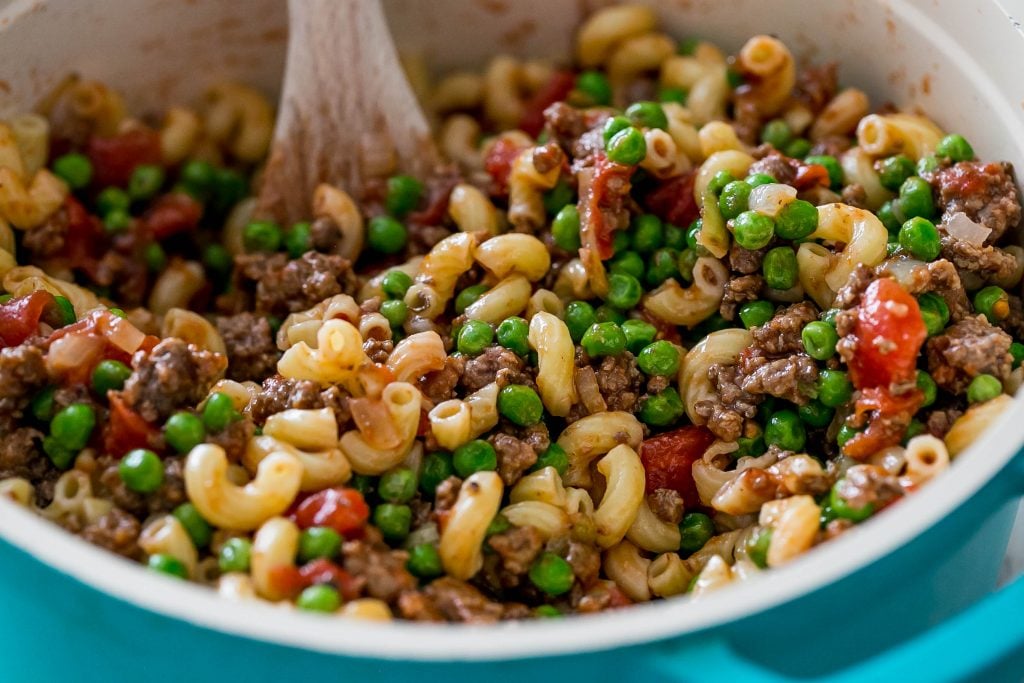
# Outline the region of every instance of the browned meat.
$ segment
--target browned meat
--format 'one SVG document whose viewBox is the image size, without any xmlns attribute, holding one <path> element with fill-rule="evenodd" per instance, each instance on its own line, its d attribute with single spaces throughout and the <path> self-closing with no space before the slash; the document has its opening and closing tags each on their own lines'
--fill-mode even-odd
<svg viewBox="0 0 1024 683">
<path fill-rule="evenodd" d="M 461 382 L 466 391 L 473 392 L 495 381 L 502 387 L 508 384 L 521 384 L 532 385 L 532 380 L 528 374 L 524 361 L 515 353 L 503 347 L 494 345 L 487 348 L 480 354 L 466 360 L 464 370 L 461 377 Z"/>
<path fill-rule="evenodd" d="M 723 318 L 731 321 L 735 319 L 739 307 L 744 303 L 757 300 L 764 285 L 764 278 L 759 275 L 744 275 L 733 278 L 726 283 L 724 294 L 719 311 Z"/>
<path fill-rule="evenodd" d="M 789 163 L 788 158 L 768 146 L 773 151 L 754 162 L 749 169 L 748 174 L 763 173 L 771 176 L 779 183 L 791 185 L 794 184 L 796 177 L 796 170 L 793 164 Z"/>
<path fill-rule="evenodd" d="M 647 496 L 647 501 L 649 506 L 656 516 L 663 521 L 673 524 L 679 524 L 683 518 L 684 508 L 684 503 L 681 495 L 673 489 L 659 488 Z"/>
<path fill-rule="evenodd" d="M 69 217 L 65 206 L 61 206 L 57 211 L 40 224 L 24 232 L 23 246 L 31 252 L 34 257 L 44 259 L 55 255 L 63 249 L 68 228 Z"/>
<path fill-rule="evenodd" d="M 400 594 L 397 604 L 402 618 L 414 621 L 441 622 L 445 621 L 445 616 L 438 608 L 433 601 L 420 591 L 408 591 Z"/>
<path fill-rule="evenodd" d="M 498 472 L 506 486 L 511 486 L 521 478 L 524 472 L 536 462 L 538 454 L 530 445 L 508 434 L 500 433 L 492 436 L 489 440 L 494 447 L 498 457 Z"/>
<path fill-rule="evenodd" d="M 261 391 L 257 394 L 250 405 L 251 419 L 260 426 L 269 416 L 289 408 L 310 409 L 328 407 L 333 410 L 339 426 L 345 425 L 352 416 L 348 407 L 348 394 L 338 386 L 332 386 L 322 391 L 316 383 L 308 380 L 296 380 L 274 375 L 264 380 Z"/>
<path fill-rule="evenodd" d="M 1013 175 L 1013 167 L 1008 163 L 989 163 L 970 161 L 963 161 L 937 171 L 931 179 L 932 184 L 936 191 L 938 204 L 943 210 L 942 221 L 948 221 L 956 212 L 963 212 L 972 220 L 989 228 L 993 231 L 986 242 L 990 244 L 998 240 L 1008 228 L 1014 228 L 1021 220 L 1021 206 Z"/>
<path fill-rule="evenodd" d="M 765 324 L 751 329 L 754 345 L 759 350 L 767 355 L 779 355 L 803 351 L 801 336 L 802 329 L 808 323 L 818 319 L 818 312 L 814 304 L 808 301 L 803 301 L 789 306 L 776 313 L 774 317 Z"/>
<path fill-rule="evenodd" d="M 843 187 L 840 194 L 843 203 L 852 206 L 856 208 L 867 209 L 867 194 L 863 186 L 857 183 L 854 183 Z"/>
<path fill-rule="evenodd" d="M 247 254 L 236 257 L 236 286 L 247 291 L 255 284 L 255 313 L 265 315 L 275 315 L 282 318 L 291 313 L 305 310 L 336 294 L 354 292 L 356 282 L 349 261 L 339 256 L 308 252 L 298 259 L 288 260 L 285 254 Z"/>
<path fill-rule="evenodd" d="M 802 405 L 807 403 L 814 392 L 814 388 L 818 378 L 818 370 L 815 361 L 803 353 L 796 353 L 786 357 L 770 360 L 762 356 L 748 356 L 741 359 L 740 372 L 743 376 L 741 387 L 748 394 L 767 394 Z"/>
<path fill-rule="evenodd" d="M 757 407 L 763 398 L 744 391 L 741 385 L 743 379 L 735 365 L 711 364 L 708 372 L 709 378 L 716 391 L 716 399 L 698 401 L 695 406 L 696 413 L 703 418 L 707 426 L 716 436 L 726 441 L 734 441 L 742 435 L 744 420 L 753 418 L 757 412 Z"/>
<path fill-rule="evenodd" d="M 488 599 L 478 589 L 467 583 L 447 576 L 435 580 L 422 591 L 447 621 L 474 623 L 488 623 L 495 622 L 502 618 L 504 611 L 502 604 Z"/>
<path fill-rule="evenodd" d="M 852 144 L 850 137 L 840 135 L 829 135 L 818 140 L 811 146 L 810 155 L 827 155 L 837 157 L 851 148 Z"/>
<path fill-rule="evenodd" d="M 26 406 L 34 394 L 46 385 L 48 378 L 43 351 L 36 345 L 29 342 L 17 346 L 0 349 L 0 414 L 9 414 L 18 412 Z"/>
<path fill-rule="evenodd" d="M 81 537 L 87 541 L 110 551 L 131 559 L 138 559 L 141 553 L 137 543 L 141 528 L 139 520 L 119 507 L 115 507 L 94 522 L 87 525 L 81 532 Z"/>
<path fill-rule="evenodd" d="M 632 604 L 613 581 L 599 581 L 588 587 L 585 592 L 573 593 L 573 604 L 579 612 L 583 614 L 599 612 L 607 609 Z"/>
<path fill-rule="evenodd" d="M 144 495 L 129 490 L 122 480 L 118 471 L 119 460 L 109 455 L 101 455 L 96 462 L 96 467 L 93 473 L 93 486 L 97 494 L 110 499 L 115 505 L 142 520 L 152 514 L 169 512 L 187 500 L 183 478 L 183 456 L 168 456 L 163 459 L 164 471 L 164 481 L 160 488 L 152 494 Z"/>
<path fill-rule="evenodd" d="M 875 278 L 873 270 L 861 262 L 852 271 L 847 281 L 838 291 L 832 306 L 842 310 L 853 308 L 858 304 L 863 293 Z"/>
<path fill-rule="evenodd" d="M 983 315 L 967 317 L 946 329 L 943 333 L 928 340 L 926 350 L 929 372 L 940 387 L 956 394 L 963 392 L 973 378 L 980 374 L 991 374 L 1002 381 L 1007 378 L 1012 369 L 1012 355 L 1008 352 L 1013 338 L 1002 330 L 990 324 Z"/>
<path fill-rule="evenodd" d="M 438 511 L 443 511 L 451 509 L 455 503 L 462 485 L 462 480 L 458 477 L 453 475 L 440 482 L 436 487 L 435 496 L 435 509 Z"/>
<path fill-rule="evenodd" d="M 405 566 L 408 559 L 408 553 L 400 550 L 392 550 L 382 542 L 376 532 L 368 531 L 365 539 L 346 541 L 342 548 L 345 570 L 366 580 L 365 589 L 369 596 L 389 602 L 395 600 L 401 592 L 413 590 L 418 582 L 408 571 Z"/>
<path fill-rule="evenodd" d="M 1017 262 L 1015 257 L 1007 251 L 990 245 L 976 246 L 941 232 L 941 257 L 950 261 L 960 270 L 975 274 L 985 280 L 1004 280 L 1012 278 L 1017 268 Z"/>
<path fill-rule="evenodd" d="M 563 102 L 555 102 L 544 111 L 545 128 L 552 137 L 561 146 L 563 150 L 579 160 L 590 157 L 603 148 L 601 129 L 610 114 L 603 111 L 586 111 L 575 108 Z"/>
<path fill-rule="evenodd" d="M 637 366 L 634 356 L 628 352 L 624 352 L 618 355 L 604 357 L 596 371 L 598 385 L 609 411 L 623 411 L 632 412 L 636 410 L 642 391 L 642 385 L 643 377 Z"/>
<path fill-rule="evenodd" d="M 754 250 L 748 250 L 734 243 L 730 248 L 728 255 L 729 265 L 732 270 L 742 274 L 752 274 L 757 273 L 760 269 L 764 254 L 766 249 Z"/>
<path fill-rule="evenodd" d="M 836 492 L 854 508 L 859 508 L 869 504 L 874 504 L 876 508 L 880 508 L 903 495 L 903 490 L 896 477 L 888 474 L 882 468 L 872 465 L 855 465 L 847 470 L 845 476 L 836 483 Z"/>
<path fill-rule="evenodd" d="M 513 527 L 507 531 L 491 536 L 486 543 L 500 556 L 503 570 L 515 575 L 525 574 L 542 549 L 544 540 L 539 531 L 531 526 Z"/>
<path fill-rule="evenodd" d="M 272 330 L 266 318 L 246 312 L 228 317 L 218 317 L 217 328 L 226 346 L 228 359 L 227 378 L 238 381 L 258 381 L 267 376 L 274 373 L 280 353 L 274 342 Z"/>
<path fill-rule="evenodd" d="M 312 248 L 323 253 L 337 253 L 342 242 L 342 233 L 339 226 L 331 219 L 327 217 L 319 217 L 310 223 L 310 235 Z"/>
<path fill-rule="evenodd" d="M 378 339 L 372 337 L 363 342 L 363 349 L 372 363 L 385 364 L 387 360 L 394 348 L 394 342 L 390 339 Z"/>
<path fill-rule="evenodd" d="M 837 62 L 830 62 L 825 64 L 808 66 L 799 72 L 794 90 L 794 97 L 806 105 L 814 114 L 818 114 L 836 94 L 838 87 Z"/>
<path fill-rule="evenodd" d="M 970 313 L 970 305 L 958 272 L 952 263 L 944 259 L 940 259 L 914 269 L 906 285 L 909 292 L 916 295 L 927 292 L 933 292 L 943 297 L 950 311 L 950 318 L 952 322 L 957 322 Z"/>
<path fill-rule="evenodd" d="M 938 438 L 944 438 L 949 431 L 953 424 L 963 413 L 963 411 L 955 408 L 946 408 L 932 411 L 925 422 L 928 433 Z"/>
<path fill-rule="evenodd" d="M 19 427 L 5 434 L 6 430 L 0 429 L 0 480 L 12 477 L 23 477 L 34 483 L 39 479 L 49 470 L 53 468 L 49 459 L 41 452 L 41 443 L 44 435 L 38 430 L 28 427 Z"/>
<path fill-rule="evenodd" d="M 448 356 L 445 360 L 445 365 L 442 369 L 428 373 L 417 382 L 424 397 L 436 405 L 455 396 L 455 390 L 464 372 L 466 363 L 464 358 Z"/>
<path fill-rule="evenodd" d="M 134 409 L 149 422 L 163 421 L 179 408 L 194 406 L 205 397 L 210 388 L 222 375 L 227 364 L 226 358 L 222 355 L 199 349 L 177 338 L 167 338 L 156 345 L 151 352 L 138 352 L 133 359 L 134 371 L 125 384 L 122 394 L 128 406 Z"/>
<path fill-rule="evenodd" d="M 224 429 L 219 432 L 207 434 L 207 441 L 223 448 L 227 458 L 231 463 L 240 461 L 245 451 L 248 442 L 255 432 L 255 427 L 252 421 L 247 419 L 233 421 Z"/>
</svg>

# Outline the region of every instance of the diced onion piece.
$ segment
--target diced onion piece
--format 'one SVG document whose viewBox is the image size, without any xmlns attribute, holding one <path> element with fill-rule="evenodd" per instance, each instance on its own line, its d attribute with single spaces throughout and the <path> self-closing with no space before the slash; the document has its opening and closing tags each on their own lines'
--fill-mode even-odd
<svg viewBox="0 0 1024 683">
<path fill-rule="evenodd" d="M 56 340 L 52 343 L 46 357 L 50 369 L 58 375 L 80 366 L 90 367 L 99 360 L 104 350 L 105 344 L 104 340 L 96 335 L 85 333 L 67 335 Z"/>
<path fill-rule="evenodd" d="M 402 437 L 395 428 L 394 422 L 384 401 L 380 399 L 358 398 L 349 399 L 349 407 L 353 420 L 366 442 L 373 448 L 384 449 L 396 448 L 402 441 Z"/>
<path fill-rule="evenodd" d="M 777 183 L 769 183 L 753 188 L 749 196 L 749 209 L 770 217 L 775 218 L 787 204 L 796 199 L 798 190 L 788 185 Z"/>
<path fill-rule="evenodd" d="M 991 233 L 991 229 L 973 221 L 962 212 L 958 212 L 953 214 L 943 227 L 949 235 L 957 239 L 978 247 L 982 246 Z"/>
<path fill-rule="evenodd" d="M 130 322 L 109 312 L 101 321 L 101 327 L 108 341 L 115 346 L 129 354 L 134 353 L 142 345 L 146 335 L 138 329 Z"/>
</svg>

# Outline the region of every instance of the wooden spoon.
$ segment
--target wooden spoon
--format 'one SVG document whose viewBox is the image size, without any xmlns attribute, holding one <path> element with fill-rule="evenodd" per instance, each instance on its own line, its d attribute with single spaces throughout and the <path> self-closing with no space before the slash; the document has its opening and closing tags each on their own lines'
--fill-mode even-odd
<svg viewBox="0 0 1024 683">
<path fill-rule="evenodd" d="M 423 177 L 438 158 L 431 140 L 429 125 L 401 67 L 380 0 L 289 0 L 289 40 L 284 81 L 274 138 L 259 193 L 259 213 L 285 224 L 308 218 L 313 191 L 320 182 L 331 183 L 357 196 L 363 182 L 359 148 L 376 140 L 390 141 L 402 171 Z"/>
</svg>

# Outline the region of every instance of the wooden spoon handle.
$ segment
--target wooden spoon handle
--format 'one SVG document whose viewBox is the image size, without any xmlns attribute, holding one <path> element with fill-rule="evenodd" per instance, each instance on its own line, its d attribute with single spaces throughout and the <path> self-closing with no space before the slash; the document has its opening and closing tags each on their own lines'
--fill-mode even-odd
<svg viewBox="0 0 1024 683">
<path fill-rule="evenodd" d="M 362 183 L 359 151 L 362 144 L 389 137 L 402 171 L 423 176 L 437 160 L 428 123 L 401 67 L 380 0 L 289 0 L 289 39 L 284 84 L 271 153 L 265 169 L 259 194 L 259 214 L 288 224 L 308 217 L 313 190 L 321 182 L 331 183 L 357 195 Z"/>
</svg>

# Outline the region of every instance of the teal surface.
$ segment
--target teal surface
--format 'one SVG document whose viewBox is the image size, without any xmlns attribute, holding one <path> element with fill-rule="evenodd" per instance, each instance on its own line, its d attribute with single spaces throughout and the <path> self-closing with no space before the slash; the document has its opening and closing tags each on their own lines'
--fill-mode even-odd
<svg viewBox="0 0 1024 683">
<path fill-rule="evenodd" d="M 558 679 L 597 681 L 649 680 L 656 681 L 777 681 L 814 679 L 831 682 L 889 680 L 956 681 L 960 680 L 1017 681 L 1024 677 L 1024 622 L 1018 615 L 1024 600 L 1024 584 L 1019 581 L 975 605 L 993 590 L 1013 519 L 1019 484 L 1017 469 L 1008 469 L 952 514 L 900 550 L 838 582 L 776 608 L 711 631 L 687 634 L 667 641 L 605 652 L 550 658 L 474 664 L 397 662 L 326 655 L 227 635 L 155 614 L 101 593 L 42 564 L 20 550 L 0 540 L 0 680 L 28 683 L 59 681 L 94 682 L 145 681 L 173 683 L 236 680 L 249 682 L 295 680 L 444 681 L 482 679 L 490 682 Z M 933 629 L 956 613 L 959 618 Z"/>
</svg>

